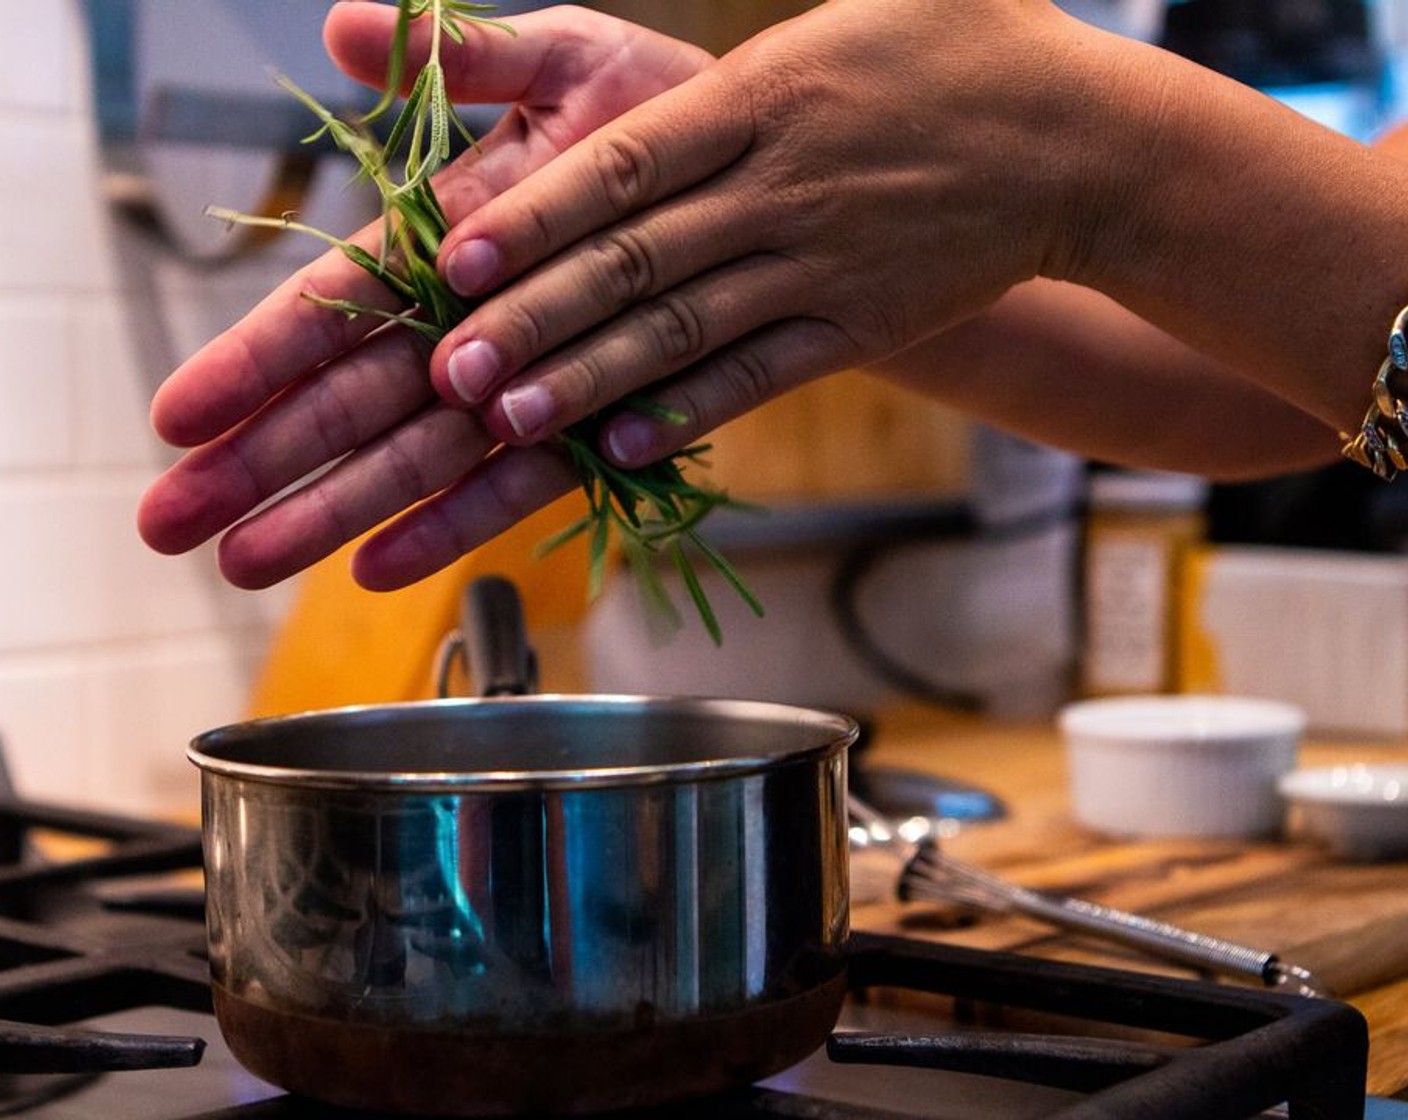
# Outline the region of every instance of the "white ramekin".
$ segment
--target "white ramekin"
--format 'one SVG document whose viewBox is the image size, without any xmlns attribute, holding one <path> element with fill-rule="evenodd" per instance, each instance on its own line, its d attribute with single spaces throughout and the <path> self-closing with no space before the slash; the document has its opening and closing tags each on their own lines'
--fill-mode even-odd
<svg viewBox="0 0 1408 1120">
<path fill-rule="evenodd" d="M 1352 860 L 1402 859 L 1408 856 L 1408 764 L 1353 764 L 1296 771 L 1281 778 L 1279 790 L 1291 807 L 1293 824 L 1306 834 L 1326 842 L 1337 855 Z"/>
<path fill-rule="evenodd" d="M 1080 702 L 1063 708 L 1058 721 L 1066 745 L 1072 803 L 1076 819 L 1088 827 L 1116 836 L 1262 837 L 1278 833 L 1284 825 L 1284 804 L 1277 792 L 1277 781 L 1295 767 L 1306 715 L 1294 705 L 1258 698 L 1188 694 L 1117 697 Z"/>
</svg>

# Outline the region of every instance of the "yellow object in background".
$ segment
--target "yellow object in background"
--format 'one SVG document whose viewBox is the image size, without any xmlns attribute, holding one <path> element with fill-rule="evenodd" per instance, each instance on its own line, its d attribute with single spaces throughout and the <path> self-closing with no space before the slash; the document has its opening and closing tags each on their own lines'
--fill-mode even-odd
<svg viewBox="0 0 1408 1120">
<path fill-rule="evenodd" d="M 501 574 L 515 581 L 520 591 L 530 635 L 552 634 L 579 622 L 586 608 L 586 541 L 581 537 L 539 558 L 535 547 L 585 512 L 585 500 L 579 493 L 538 513 L 433 576 L 394 592 L 369 592 L 356 584 L 350 574 L 352 543 L 305 572 L 294 603 L 274 639 L 253 690 L 249 713 L 252 718 L 355 704 L 371 704 L 430 698 L 434 693 L 434 659 L 443 637 L 457 627 L 462 593 L 468 582 L 479 575 Z"/>
<path fill-rule="evenodd" d="M 1187 554 L 1204 536 L 1207 482 L 1195 476 L 1167 472 L 1118 470 L 1096 472 L 1090 479 L 1083 589 L 1084 625 L 1080 691 L 1087 696 L 1172 692 L 1179 690 L 1181 649 L 1178 635 L 1180 592 Z"/>
<path fill-rule="evenodd" d="M 1219 693 L 1225 691 L 1218 644 L 1202 618 L 1203 605 L 1208 596 L 1209 570 L 1220 550 L 1217 546 L 1202 545 L 1189 548 L 1183 558 L 1179 594 L 1177 634 L 1179 643 L 1178 662 L 1180 691 L 1196 693 Z"/>
</svg>

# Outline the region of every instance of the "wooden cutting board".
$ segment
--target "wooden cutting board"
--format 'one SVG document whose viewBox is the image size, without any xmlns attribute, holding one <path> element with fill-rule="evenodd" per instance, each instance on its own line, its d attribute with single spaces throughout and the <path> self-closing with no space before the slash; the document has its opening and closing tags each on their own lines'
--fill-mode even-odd
<svg viewBox="0 0 1408 1120">
<path fill-rule="evenodd" d="M 1369 1092 L 1389 1096 L 1408 1091 L 1408 863 L 1356 864 L 1341 862 L 1309 840 L 1250 842 L 1170 839 L 1114 840 L 1085 829 L 1071 816 L 1066 791 L 1064 757 L 1054 726 L 957 719 L 930 711 L 902 713 L 877 725 L 869 764 L 926 770 L 973 782 L 999 794 L 1010 808 L 1008 819 L 965 829 L 944 844 L 951 853 L 1029 887 L 1066 893 L 1279 954 L 1282 958 L 1311 969 L 1336 995 L 1356 1005 L 1369 1020 L 1371 1035 Z M 884 902 L 856 907 L 852 917 L 855 928 L 935 938 L 984 949 L 1002 949 L 1079 962 L 1181 975 L 1189 972 L 1090 937 L 1071 934 L 1027 918 L 986 914 L 935 904 Z M 1310 742 L 1302 751 L 1301 766 L 1316 766 L 1348 761 L 1404 760 L 1408 743 Z"/>
</svg>

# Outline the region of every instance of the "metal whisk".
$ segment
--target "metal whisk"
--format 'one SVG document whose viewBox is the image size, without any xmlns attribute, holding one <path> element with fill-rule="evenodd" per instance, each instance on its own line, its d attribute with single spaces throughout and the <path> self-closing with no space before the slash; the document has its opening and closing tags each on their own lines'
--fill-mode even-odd
<svg viewBox="0 0 1408 1120">
<path fill-rule="evenodd" d="M 897 891 L 900 900 L 956 903 L 996 913 L 1019 913 L 1065 929 L 1091 934 L 1200 971 L 1251 979 L 1269 987 L 1284 987 L 1300 995 L 1319 996 L 1326 994 L 1309 970 L 1283 961 L 1275 954 L 1192 931 L 1161 921 L 1069 896 L 1027 889 L 945 853 L 931 836 L 912 843 L 904 841 L 877 811 L 852 796 L 849 800 L 850 815 L 869 835 L 876 846 L 888 848 L 903 862 Z"/>
</svg>

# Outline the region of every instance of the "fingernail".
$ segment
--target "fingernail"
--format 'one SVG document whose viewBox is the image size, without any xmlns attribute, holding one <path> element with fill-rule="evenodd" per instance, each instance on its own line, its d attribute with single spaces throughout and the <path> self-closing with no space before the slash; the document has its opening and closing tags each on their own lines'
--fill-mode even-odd
<svg viewBox="0 0 1408 1120">
<path fill-rule="evenodd" d="M 553 403 L 550 394 L 543 386 L 531 383 L 507 389 L 501 396 L 500 400 L 504 413 L 515 433 L 522 438 L 530 438 L 545 428 L 552 415 Z"/>
<path fill-rule="evenodd" d="M 613 459 L 622 466 L 635 466 L 651 461 L 654 457 L 654 446 L 657 432 L 655 424 L 644 417 L 627 413 L 613 420 L 606 434 L 607 447 Z"/>
<path fill-rule="evenodd" d="M 501 256 L 496 246 L 484 239 L 474 239 L 463 243 L 451 251 L 446 261 L 446 278 L 451 288 L 461 295 L 467 296 L 480 294 L 489 288 L 497 276 L 501 263 Z"/>
<path fill-rule="evenodd" d="M 503 367 L 502 359 L 497 349 L 492 343 L 476 339 L 463 344 L 452 351 L 447 364 L 448 378 L 457 395 L 465 402 L 472 405 L 481 403 L 499 378 Z"/>
</svg>

